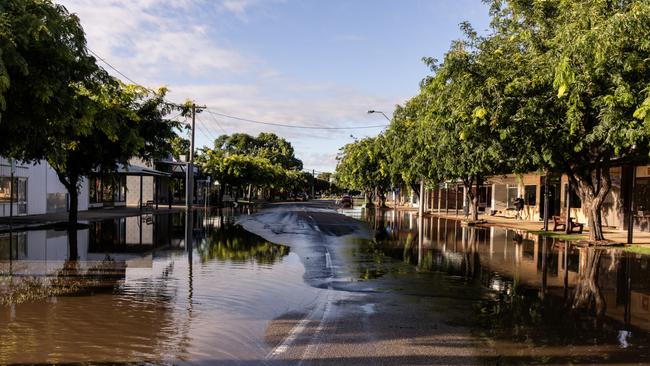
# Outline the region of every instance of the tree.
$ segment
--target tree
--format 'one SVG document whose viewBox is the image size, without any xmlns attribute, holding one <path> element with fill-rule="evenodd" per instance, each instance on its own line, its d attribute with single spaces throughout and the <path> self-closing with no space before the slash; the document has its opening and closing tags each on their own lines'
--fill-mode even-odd
<svg viewBox="0 0 650 366">
<path fill-rule="evenodd" d="M 390 185 L 390 178 L 387 169 L 386 159 L 383 148 L 385 141 L 383 135 L 372 138 L 368 137 L 348 144 L 343 147 L 337 158 L 338 162 L 336 168 L 337 178 L 341 184 L 349 188 L 361 190 L 366 195 L 366 205 L 372 205 L 372 200 L 375 190 L 378 192 L 380 200 L 380 206 L 385 206 L 385 193 Z"/>
<path fill-rule="evenodd" d="M 188 158 L 190 146 L 190 140 L 186 138 L 177 135 L 172 138 L 170 142 L 171 144 L 171 152 L 174 159 L 179 160 L 188 161 Z"/>
<path fill-rule="evenodd" d="M 52 146 L 58 144 L 73 125 L 81 129 L 89 129 L 92 111 L 88 106 L 88 98 L 80 94 L 80 89 L 93 90 L 108 78 L 107 74 L 96 65 L 94 58 L 88 55 L 84 33 L 76 16 L 69 14 L 65 8 L 48 0 L 5 0 L 0 3 L 0 131 L 0 155 L 27 161 L 44 160 L 52 151 Z"/>
<path fill-rule="evenodd" d="M 169 112 L 169 105 L 164 101 L 165 89 L 153 92 L 139 86 L 126 85 L 114 80 L 103 85 L 98 93 L 88 90 L 82 90 L 80 94 L 87 97 L 91 102 L 90 106 L 92 114 L 88 122 L 66 126 L 64 137 L 50 145 L 47 160 L 68 192 L 70 197 L 69 222 L 73 226 L 77 221 L 79 188 L 83 178 L 91 174 L 113 172 L 121 165 L 127 165 L 130 159 L 137 156 L 146 161 L 163 157 L 171 151 L 170 141 L 175 135 L 174 128 L 178 126 L 177 122 L 164 119 Z"/>
<path fill-rule="evenodd" d="M 279 164 L 286 169 L 302 170 L 302 162 L 296 158 L 293 146 L 287 141 L 272 133 L 261 133 L 256 137 L 243 133 L 237 133 L 230 135 L 221 135 L 215 141 L 214 148 L 222 150 L 228 154 L 235 154 L 248 155 L 266 158 L 274 164 Z"/>
<path fill-rule="evenodd" d="M 523 151 L 532 146 L 529 158 L 515 157 L 521 160 L 532 159 L 538 166 L 565 173 L 578 189 L 588 221 L 591 240 L 603 240 L 601 217 L 602 205 L 611 188 L 610 166 L 631 164 L 647 158 L 650 135 L 650 88 L 650 71 L 646 61 L 650 56 L 650 47 L 644 40 L 650 36 L 650 3 L 641 0 L 607 1 L 589 0 L 570 2 L 557 0 L 541 2 L 510 2 L 504 5 L 497 1 L 493 5 L 495 20 L 503 39 L 511 40 L 520 54 L 520 75 L 506 89 L 519 101 L 517 110 L 503 130 L 520 142 Z"/>
<path fill-rule="evenodd" d="M 424 127 L 425 114 L 426 94 L 422 93 L 412 98 L 403 106 L 397 106 L 389 127 L 384 133 L 385 138 L 384 153 L 386 157 L 386 167 L 390 176 L 391 186 L 396 187 L 402 186 L 409 187 L 419 197 L 418 185 L 424 178 L 435 181 L 439 180 L 436 168 L 437 161 L 432 160 L 430 155 L 432 139 L 432 133 Z"/>
<path fill-rule="evenodd" d="M 429 79 L 423 91 L 427 95 L 429 101 L 426 105 L 427 125 L 429 135 L 435 139 L 435 143 L 430 143 L 428 150 L 436 162 L 436 175 L 445 179 L 461 180 L 464 186 L 472 220 L 478 220 L 479 189 L 486 176 L 502 172 L 504 159 L 501 139 L 495 129 L 494 101 L 499 98 L 498 85 L 492 74 L 494 65 L 491 61 L 489 44 L 485 39 L 478 37 L 468 24 L 463 24 L 462 28 L 467 36 L 466 40 L 456 41 L 446 55 L 442 64 L 434 66 L 435 75 Z"/>
</svg>

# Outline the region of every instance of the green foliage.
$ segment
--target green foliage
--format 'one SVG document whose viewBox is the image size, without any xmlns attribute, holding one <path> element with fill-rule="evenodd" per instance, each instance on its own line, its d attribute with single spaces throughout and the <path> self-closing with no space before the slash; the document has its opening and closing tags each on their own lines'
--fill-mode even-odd
<svg viewBox="0 0 650 366">
<path fill-rule="evenodd" d="M 175 136 L 170 140 L 171 146 L 172 156 L 177 160 L 182 160 L 187 161 L 189 153 L 190 145 L 190 140 L 186 138 L 179 136 Z"/>
<path fill-rule="evenodd" d="M 380 193 L 386 191 L 390 186 L 390 179 L 386 153 L 384 146 L 386 141 L 382 134 L 374 138 L 365 138 L 346 145 L 342 148 L 338 156 L 337 173 L 337 181 L 343 186 L 365 192 L 368 195 L 372 195 L 374 189 L 378 189 Z"/>
<path fill-rule="evenodd" d="M 83 90 L 94 92 L 109 77 L 87 53 L 85 36 L 77 17 L 68 13 L 64 7 L 47 0 L 5 0 L 0 3 L 0 131 L 0 155 L 28 161 L 46 158 L 58 142 L 72 129 L 86 133 L 91 129 L 93 111 Z"/>
<path fill-rule="evenodd" d="M 306 189 L 311 181 L 307 174 L 295 169 L 302 168 L 302 162 L 295 157 L 293 148 L 290 143 L 274 134 L 262 133 L 256 137 L 240 133 L 241 134 L 225 135 L 219 136 L 215 141 L 215 149 L 204 149 L 197 158 L 197 162 L 204 172 L 211 176 L 223 186 L 227 185 L 241 187 L 251 185 L 260 188 L 271 189 L 287 193 L 291 193 Z"/>
<path fill-rule="evenodd" d="M 221 150 L 229 154 L 236 154 L 249 155 L 268 159 L 271 163 L 281 165 L 284 169 L 301 170 L 303 166 L 301 161 L 296 158 L 293 146 L 287 141 L 272 133 L 266 133 L 262 132 L 256 137 L 243 133 L 237 133 L 230 135 L 222 135 L 217 138 L 214 143 L 214 148 Z"/>
</svg>

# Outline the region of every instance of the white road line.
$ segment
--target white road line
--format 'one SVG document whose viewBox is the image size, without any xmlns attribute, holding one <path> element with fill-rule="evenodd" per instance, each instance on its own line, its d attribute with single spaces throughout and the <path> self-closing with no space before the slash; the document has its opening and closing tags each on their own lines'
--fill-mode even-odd
<svg viewBox="0 0 650 366">
<path fill-rule="evenodd" d="M 311 320 L 309 314 L 297 324 L 290 332 L 280 345 L 276 346 L 272 351 L 267 354 L 266 359 L 272 359 L 282 354 L 287 351 L 289 347 L 296 339 L 305 329 L 307 325 Z"/>
<path fill-rule="evenodd" d="M 325 264 L 327 269 L 332 269 L 331 256 L 327 248 L 325 248 Z"/>
</svg>

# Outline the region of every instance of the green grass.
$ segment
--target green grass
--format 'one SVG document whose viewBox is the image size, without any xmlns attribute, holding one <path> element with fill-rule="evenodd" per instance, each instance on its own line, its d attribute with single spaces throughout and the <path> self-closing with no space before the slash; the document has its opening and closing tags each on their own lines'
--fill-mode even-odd
<svg viewBox="0 0 650 366">
<path fill-rule="evenodd" d="M 625 251 L 638 254 L 646 255 L 650 255 L 650 247 L 633 244 L 633 245 L 626 246 L 622 249 Z"/>
<path fill-rule="evenodd" d="M 546 231 L 540 230 L 533 231 L 527 231 L 532 234 L 541 235 L 561 240 L 570 241 L 585 240 L 588 238 L 584 235 L 580 234 L 567 234 L 563 232 Z"/>
</svg>

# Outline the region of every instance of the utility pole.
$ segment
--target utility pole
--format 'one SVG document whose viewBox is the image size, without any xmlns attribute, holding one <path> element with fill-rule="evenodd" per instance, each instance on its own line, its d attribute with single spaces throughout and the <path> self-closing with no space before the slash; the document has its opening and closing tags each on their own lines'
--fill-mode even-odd
<svg viewBox="0 0 650 366">
<path fill-rule="evenodd" d="M 196 107 L 195 103 L 192 103 L 192 114 L 191 131 L 190 146 L 189 150 L 187 167 L 186 172 L 186 208 L 188 211 L 191 209 L 193 201 L 193 171 L 194 151 L 195 129 L 195 121 Z"/>
<path fill-rule="evenodd" d="M 188 210 L 192 208 L 194 196 L 194 157 L 195 135 L 196 111 L 197 108 L 207 108 L 204 106 L 199 106 L 197 107 L 195 103 L 192 103 L 191 109 L 192 115 L 191 130 L 191 134 L 189 154 L 189 160 L 187 165 L 186 176 L 186 209 Z"/>
<path fill-rule="evenodd" d="M 316 198 L 315 197 L 315 182 L 316 178 L 315 175 L 315 171 L 316 170 L 312 169 L 312 199 Z"/>
</svg>

